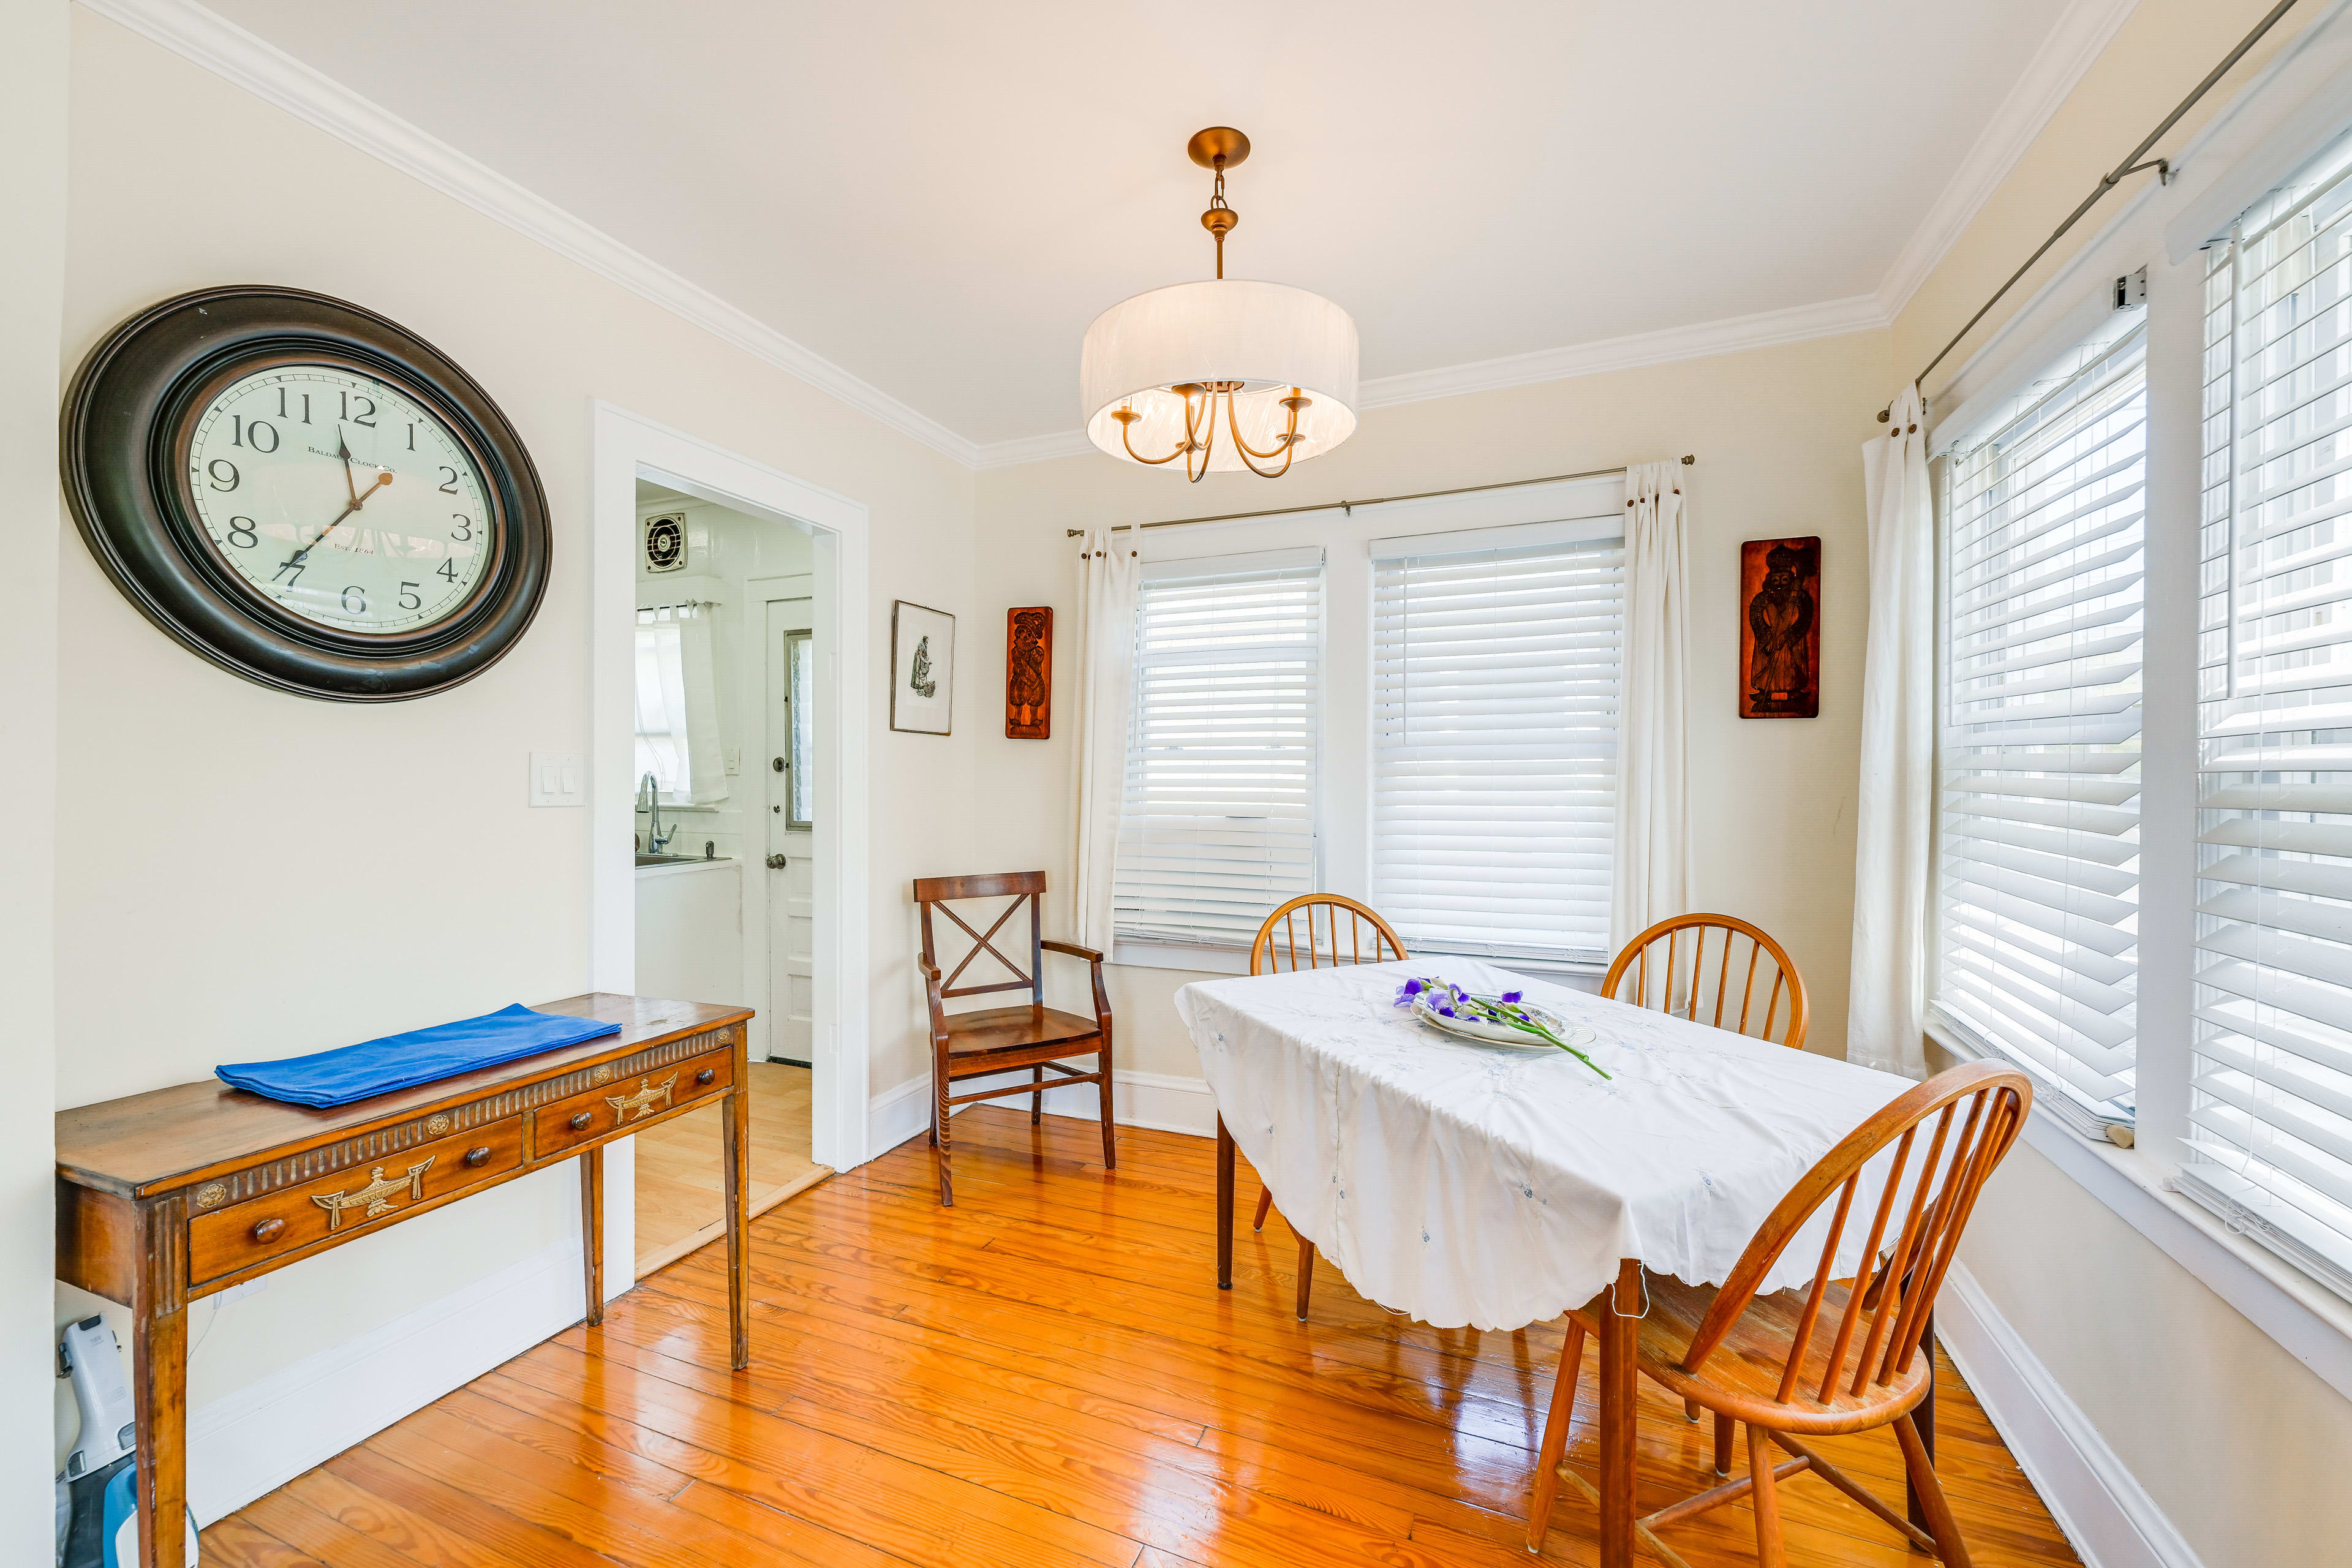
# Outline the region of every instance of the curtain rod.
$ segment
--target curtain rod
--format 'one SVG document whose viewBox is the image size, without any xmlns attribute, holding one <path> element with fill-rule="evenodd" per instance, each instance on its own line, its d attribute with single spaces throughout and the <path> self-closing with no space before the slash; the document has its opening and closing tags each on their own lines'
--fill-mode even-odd
<svg viewBox="0 0 2352 1568">
<path fill-rule="evenodd" d="M 2114 170 L 2102 176 L 2097 185 L 1991 296 L 1914 379 L 1915 387 L 1920 385 L 2023 277 L 2105 195 L 2129 174 L 2156 168 L 2161 184 L 2169 184 L 2173 172 L 2169 160 L 2161 157 L 2143 162 L 2144 155 L 2183 118 L 2231 68 L 2238 63 L 2294 5 L 2296 0 L 2281 0 L 2252 30 Z M 1879 423 L 1889 420 L 1892 404 L 1878 414 Z"/>
<path fill-rule="evenodd" d="M 1621 476 L 1629 471 L 1624 465 L 1580 472 L 1398 495 L 1273 509 L 1130 524 L 1112 525 L 1111 531 L 1143 530 L 1294 514 L 1338 508 L 1351 513 L 1353 508 L 1581 479 Z M 1082 537 L 1087 530 L 1066 529 L 1067 537 Z M 1695 464 L 1695 455 L 1684 455 L 1679 461 L 1685 466 Z"/>
</svg>

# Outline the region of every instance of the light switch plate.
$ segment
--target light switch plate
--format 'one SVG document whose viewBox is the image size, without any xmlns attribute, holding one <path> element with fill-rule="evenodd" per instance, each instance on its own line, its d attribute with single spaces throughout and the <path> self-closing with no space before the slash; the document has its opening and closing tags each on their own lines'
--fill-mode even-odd
<svg viewBox="0 0 2352 1568">
<path fill-rule="evenodd" d="M 530 773 L 529 803 L 531 806 L 583 806 L 585 803 L 585 773 L 583 753 L 530 752 L 529 766 Z"/>
</svg>

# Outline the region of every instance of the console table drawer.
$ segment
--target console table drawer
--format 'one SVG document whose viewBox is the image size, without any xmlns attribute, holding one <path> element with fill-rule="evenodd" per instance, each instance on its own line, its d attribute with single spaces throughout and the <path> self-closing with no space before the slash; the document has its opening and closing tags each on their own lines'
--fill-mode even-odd
<svg viewBox="0 0 2352 1568">
<path fill-rule="evenodd" d="M 522 1163 L 522 1118 L 516 1116 L 441 1139 L 192 1218 L 189 1223 L 190 1281 L 199 1284 L 331 1237 L 339 1239 L 430 1201 L 457 1193 L 516 1170 Z"/>
<path fill-rule="evenodd" d="M 660 1116 L 676 1108 L 725 1091 L 733 1082 L 732 1050 L 720 1049 L 632 1077 L 622 1078 L 541 1108 L 536 1113 L 534 1159 L 545 1160 L 558 1155 L 567 1149 Z"/>
</svg>

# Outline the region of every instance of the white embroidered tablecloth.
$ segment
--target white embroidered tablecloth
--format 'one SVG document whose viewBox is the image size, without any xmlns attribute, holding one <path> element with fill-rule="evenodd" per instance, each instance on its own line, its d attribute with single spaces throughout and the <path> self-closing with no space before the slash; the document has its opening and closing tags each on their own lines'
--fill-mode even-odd
<svg viewBox="0 0 2352 1568">
<path fill-rule="evenodd" d="M 1907 1079 L 1514 974 L 1471 959 L 1441 957 L 1186 984 L 1175 998 L 1229 1133 L 1271 1188 L 1276 1207 L 1363 1296 L 1434 1326 L 1509 1330 L 1583 1306 L 1614 1279 L 1622 1257 L 1694 1283 L 1721 1283 L 1763 1219 L 1800 1176 L 1859 1122 L 1912 1086 Z M 1437 976 L 1478 994 L 1517 990 L 1598 1036 L 1582 1048 L 1613 1076 L 1606 1081 L 1565 1051 L 1531 1052 L 1462 1040 L 1416 1021 L 1392 999 L 1407 975 Z M 1832 1204 L 1784 1251 L 1768 1289 L 1809 1282 L 1819 1261 Z M 1890 1154 L 1866 1171 L 1841 1247 L 1840 1278 L 1853 1273 Z"/>
</svg>

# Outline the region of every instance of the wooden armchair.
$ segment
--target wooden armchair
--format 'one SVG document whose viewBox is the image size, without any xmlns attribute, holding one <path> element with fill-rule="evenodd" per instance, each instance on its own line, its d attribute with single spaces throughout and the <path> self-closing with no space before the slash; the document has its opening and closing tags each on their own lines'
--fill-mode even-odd
<svg viewBox="0 0 2352 1568">
<path fill-rule="evenodd" d="M 1040 907 L 1046 882 L 1044 871 L 914 879 L 912 895 L 921 910 L 922 951 L 918 964 L 926 983 L 933 1057 L 933 1102 L 930 1131 L 942 1206 L 952 1206 L 950 1110 L 956 1105 L 1028 1093 L 1034 1126 L 1042 1118 L 1042 1096 L 1046 1084 L 1095 1083 L 1098 1089 L 1104 1165 L 1116 1168 L 1112 1074 L 1112 1018 L 1103 976 L 1104 954 L 1092 949 L 1042 938 Z M 1046 950 L 1086 960 L 1091 966 L 1094 1016 L 1089 1018 L 1045 1006 L 1041 956 Z M 943 979 L 934 939 L 933 910 L 972 939 L 972 947 Z M 1027 971 L 995 946 L 995 938 L 1024 903 L 1029 907 Z M 974 994 L 1021 990 L 1031 993 L 1029 1004 L 949 1014 L 944 1001 Z M 951 909 L 952 902 L 1005 898 L 1012 900 L 983 933 Z M 1024 1067 L 1031 1068 L 1031 1081 L 950 1095 L 955 1080 L 1001 1074 Z M 984 951 L 1013 976 L 1007 980 L 958 986 L 955 983 Z M 1057 1058 L 1091 1054 L 1097 1058 L 1094 1071 L 1080 1072 Z"/>
</svg>

